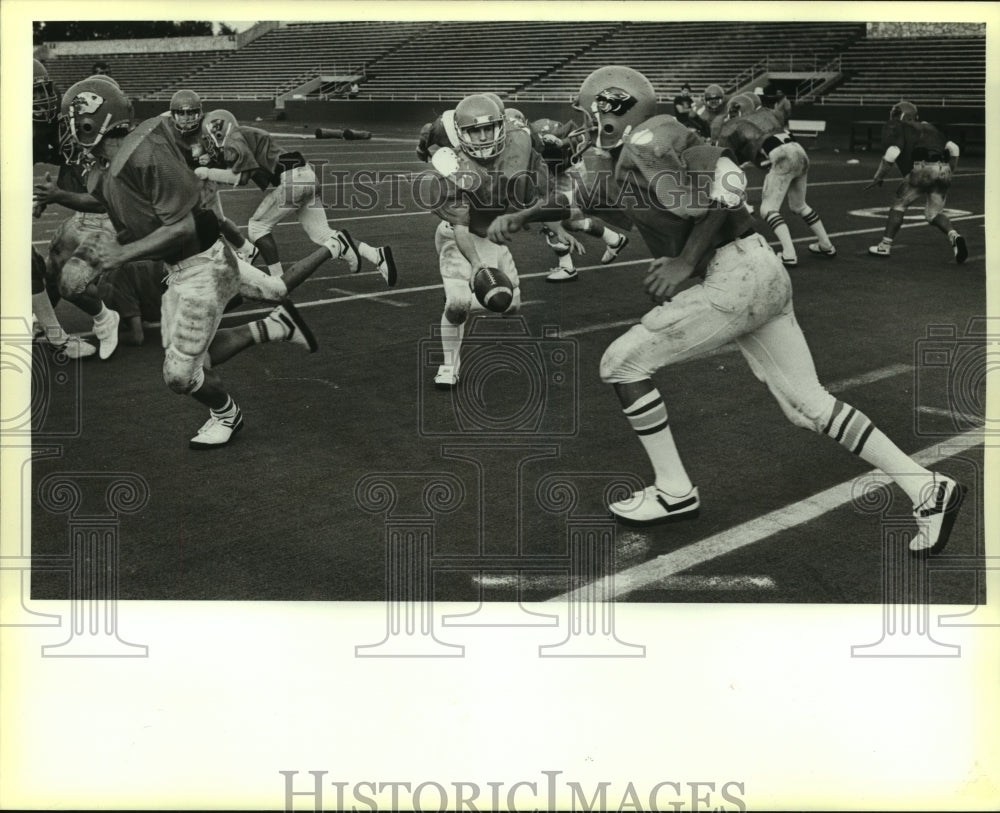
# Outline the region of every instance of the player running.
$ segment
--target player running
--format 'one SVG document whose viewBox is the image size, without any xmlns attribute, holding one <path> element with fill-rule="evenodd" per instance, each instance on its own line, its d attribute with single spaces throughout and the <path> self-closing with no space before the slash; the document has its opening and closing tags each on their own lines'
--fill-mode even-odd
<svg viewBox="0 0 1000 813">
<path fill-rule="evenodd" d="M 214 159 L 226 168 L 198 167 L 194 172 L 198 178 L 236 186 L 253 182 L 266 194 L 251 217 L 247 228 L 249 240 L 258 247 L 270 274 L 280 276 L 283 270 L 272 229 L 293 210 L 306 233 L 313 242 L 322 245 L 334 238 L 341 244 L 341 254 L 354 274 L 360 267 L 359 255 L 375 265 L 389 287 L 394 286 L 398 276 L 390 246 L 373 247 L 363 242 L 355 244 L 348 231 L 331 229 L 319 197 L 318 182 L 313 168 L 299 151 L 282 151 L 268 132 L 257 128 L 240 125 L 228 110 L 214 110 L 206 115 L 202 123 L 203 141 Z"/>
<path fill-rule="evenodd" d="M 830 395 L 818 380 L 810 351 L 794 314 L 789 274 L 763 237 L 754 230 L 754 222 L 744 206 L 745 177 L 726 148 L 699 144 L 697 137 L 669 116 L 656 115 L 656 93 L 645 76 L 627 67 L 611 66 L 594 71 L 582 84 L 577 105 L 584 113 L 589 148 L 582 155 L 589 177 L 594 182 L 580 203 L 612 205 L 624 187 L 641 190 L 652 205 L 643 205 L 635 194 L 627 196 L 628 212 L 654 257 L 645 280 L 646 291 L 658 304 L 605 351 L 600 367 L 602 380 L 614 386 L 625 415 L 646 452 L 655 474 L 655 482 L 629 499 L 611 503 L 609 509 L 620 522 L 639 526 L 698 517 L 701 499 L 680 458 L 668 420 L 667 407 L 651 376 L 663 367 L 703 355 L 734 340 L 757 377 L 766 384 L 791 423 L 831 437 L 848 450 L 890 475 L 913 502 L 918 532 L 910 541 L 911 551 L 940 551 L 945 545 L 966 489 L 954 480 L 926 469 L 904 453 L 860 411 Z M 489 228 L 490 238 L 502 243 L 527 222 L 568 214 L 570 209 L 552 202 L 498 217 Z"/>
<path fill-rule="evenodd" d="M 781 206 L 787 195 L 790 210 L 804 220 L 818 240 L 807 247 L 811 253 L 826 257 L 836 257 L 836 251 L 819 216 L 806 202 L 809 161 L 806 151 L 784 128 L 770 109 L 755 106 L 748 94 L 735 96 L 730 102 L 730 118 L 720 127 L 717 145 L 733 152 L 739 163 L 750 162 L 767 171 L 763 184 L 760 215 L 776 235 L 781 244 L 781 260 L 786 267 L 795 267 L 798 263 L 797 253 L 788 227 L 780 213 Z"/>
<path fill-rule="evenodd" d="M 917 107 L 910 102 L 902 101 L 893 106 L 883 134 L 883 142 L 886 148 L 872 182 L 866 189 L 882 185 L 884 178 L 895 164 L 905 179 L 896 192 L 881 241 L 868 249 L 870 254 L 880 257 L 890 257 L 893 240 L 901 227 L 906 209 L 921 196 L 926 196 L 925 219 L 948 237 L 957 264 L 964 263 L 968 256 L 966 241 L 953 226 L 944 212 L 947 196 L 960 153 L 959 146 L 947 139 L 931 124 L 920 121 Z"/>
<path fill-rule="evenodd" d="M 222 383 L 214 367 L 251 344 L 284 340 L 315 351 L 316 343 L 308 327 L 287 299 L 260 321 L 231 330 L 218 331 L 225 304 L 239 291 L 238 259 L 221 238 L 216 216 L 200 208 L 201 186 L 186 165 L 169 122 L 158 116 L 133 127 L 132 105 L 114 81 L 96 75 L 73 85 L 63 97 L 62 106 L 71 137 L 93 156 L 94 163 L 86 178 L 89 195 L 106 209 L 118 237 L 102 232 L 86 237 L 62 268 L 62 285 L 68 294 L 92 284 L 98 275 L 139 259 L 161 259 L 168 278 L 162 301 L 161 333 L 165 354 L 163 372 L 165 383 L 175 393 L 189 395 L 210 409 L 209 419 L 189 442 L 193 450 L 226 446 L 243 425 L 243 414 Z"/>
</svg>

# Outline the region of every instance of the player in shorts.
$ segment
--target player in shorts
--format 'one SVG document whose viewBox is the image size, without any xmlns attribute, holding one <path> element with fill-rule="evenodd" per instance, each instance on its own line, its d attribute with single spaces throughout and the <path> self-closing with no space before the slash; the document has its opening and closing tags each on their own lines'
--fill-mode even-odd
<svg viewBox="0 0 1000 813">
<path fill-rule="evenodd" d="M 956 263 L 963 264 L 969 255 L 965 239 L 954 227 L 944 212 L 947 196 L 960 153 L 959 146 L 947 139 L 931 124 L 921 121 L 916 106 L 906 101 L 900 101 L 892 109 L 882 138 L 886 148 L 872 182 L 866 189 L 880 185 L 893 166 L 898 167 L 904 178 L 895 195 L 881 241 L 868 249 L 870 254 L 880 257 L 890 257 L 894 237 L 901 228 L 906 209 L 921 197 L 926 195 L 925 220 L 945 234 L 950 242 Z"/>
<path fill-rule="evenodd" d="M 589 178 L 601 179 L 579 203 L 612 205 L 622 188 L 640 189 L 653 205 L 643 205 L 637 196 L 627 196 L 628 213 L 654 256 L 643 285 L 657 305 L 608 347 L 600 363 L 601 380 L 613 386 L 627 419 L 651 461 L 655 480 L 643 490 L 608 506 L 621 523 L 644 526 L 698 517 L 700 506 L 699 490 L 690 480 L 676 447 L 663 397 L 651 378 L 657 371 L 735 342 L 758 379 L 766 384 L 788 419 L 795 425 L 825 435 L 892 477 L 913 503 L 918 532 L 909 543 L 915 553 L 940 551 L 945 545 L 966 489 L 951 478 L 926 469 L 904 453 L 861 412 L 830 394 L 818 381 L 811 353 L 795 317 L 789 273 L 756 229 L 744 203 L 746 179 L 730 150 L 705 144 L 670 116 L 656 115 L 656 93 L 644 75 L 620 65 L 594 71 L 583 83 L 576 106 L 583 111 L 593 145 L 582 154 Z M 489 228 L 490 239 L 504 243 L 527 222 L 570 212 L 573 208 L 551 201 L 498 217 Z"/>
</svg>

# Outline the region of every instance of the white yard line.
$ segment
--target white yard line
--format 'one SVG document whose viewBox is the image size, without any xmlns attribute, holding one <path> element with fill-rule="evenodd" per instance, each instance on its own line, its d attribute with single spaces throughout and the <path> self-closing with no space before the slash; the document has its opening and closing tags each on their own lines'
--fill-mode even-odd
<svg viewBox="0 0 1000 813">
<path fill-rule="evenodd" d="M 631 567 L 603 579 L 596 586 L 597 595 L 613 595 L 618 598 L 646 587 L 657 587 L 676 574 L 811 521 L 852 501 L 854 492 L 854 483 L 857 478 L 853 478 L 798 502 L 776 510 L 652 560 Z M 916 453 L 913 457 L 920 465 L 928 467 L 983 443 L 982 430 L 976 429 L 945 439 Z M 553 598 L 549 601 L 584 600 L 595 594 L 595 585 L 591 584 Z M 889 484 L 891 479 L 877 469 L 861 477 Z"/>
</svg>

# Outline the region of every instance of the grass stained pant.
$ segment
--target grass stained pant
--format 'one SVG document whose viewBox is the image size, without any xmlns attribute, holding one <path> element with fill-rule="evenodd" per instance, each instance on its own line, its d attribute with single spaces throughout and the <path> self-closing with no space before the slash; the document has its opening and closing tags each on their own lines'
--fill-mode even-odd
<svg viewBox="0 0 1000 813">
<path fill-rule="evenodd" d="M 794 315 L 790 278 L 778 257 L 761 235 L 755 234 L 718 248 L 709 264 L 703 284 L 692 286 L 645 314 L 640 322 L 610 345 L 601 360 L 600 375 L 605 383 L 629 383 L 645 380 L 664 367 L 711 352 L 734 341 L 758 379 L 766 384 L 789 420 L 798 426 L 824 433 L 839 404 L 819 382 L 809 347 Z"/>
</svg>

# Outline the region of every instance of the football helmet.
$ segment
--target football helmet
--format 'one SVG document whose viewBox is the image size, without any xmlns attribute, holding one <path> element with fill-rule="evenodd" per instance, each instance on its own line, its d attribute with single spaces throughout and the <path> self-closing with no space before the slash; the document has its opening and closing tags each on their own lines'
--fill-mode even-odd
<svg viewBox="0 0 1000 813">
<path fill-rule="evenodd" d="M 728 110 L 729 118 L 734 118 L 747 115 L 751 113 L 758 107 L 752 94 L 745 93 L 736 95 L 729 101 Z"/>
<path fill-rule="evenodd" d="M 523 112 L 516 108 L 506 108 L 504 111 L 504 115 L 507 120 L 522 126 L 528 126 L 528 122 L 526 117 Z"/>
<path fill-rule="evenodd" d="M 474 94 L 463 99 L 456 107 L 454 113 L 454 121 L 460 145 L 464 152 L 477 159 L 490 159 L 502 153 L 506 138 L 506 124 L 503 110 L 488 94 Z"/>
<path fill-rule="evenodd" d="M 656 94 L 652 85 L 644 75 L 630 68 L 622 66 L 606 66 L 591 73 L 584 81 L 573 107 L 583 113 L 583 123 L 580 129 L 570 134 L 571 138 L 580 138 L 577 148 L 581 151 L 592 144 L 600 150 L 609 150 L 621 145 L 633 128 L 656 113 Z"/>
<path fill-rule="evenodd" d="M 725 99 L 723 88 L 715 83 L 706 87 L 703 96 L 704 102 L 707 109 L 713 112 L 720 110 L 723 106 Z"/>
<path fill-rule="evenodd" d="M 238 122 L 232 113 L 223 109 L 218 109 L 205 114 L 202 121 L 202 140 L 208 152 L 217 157 L 222 157 L 224 149 L 229 143 L 231 136 L 238 131 Z"/>
<path fill-rule="evenodd" d="M 170 104 L 170 112 L 174 125 L 179 132 L 183 134 L 193 133 L 200 129 L 203 117 L 203 112 L 200 98 L 195 91 L 187 89 L 181 89 L 173 94 Z"/>
<path fill-rule="evenodd" d="M 505 106 L 503 101 L 500 96 L 496 93 L 492 92 L 488 92 L 483 94 L 493 100 L 501 111 L 505 111 Z"/>
<path fill-rule="evenodd" d="M 133 119 L 133 106 L 116 82 L 105 76 L 95 75 L 74 84 L 63 96 L 61 108 L 69 129 L 70 136 L 84 148 L 90 149 L 97 145 L 109 132 L 130 127 Z"/>
<path fill-rule="evenodd" d="M 33 95 L 32 118 L 33 122 L 48 123 L 54 122 L 59 113 L 59 105 L 60 101 L 46 68 L 39 60 L 33 58 Z"/>
<path fill-rule="evenodd" d="M 890 115 L 890 120 L 909 121 L 915 121 L 919 120 L 918 110 L 916 106 L 910 102 L 906 101 L 900 101 L 891 108 Z"/>
</svg>

